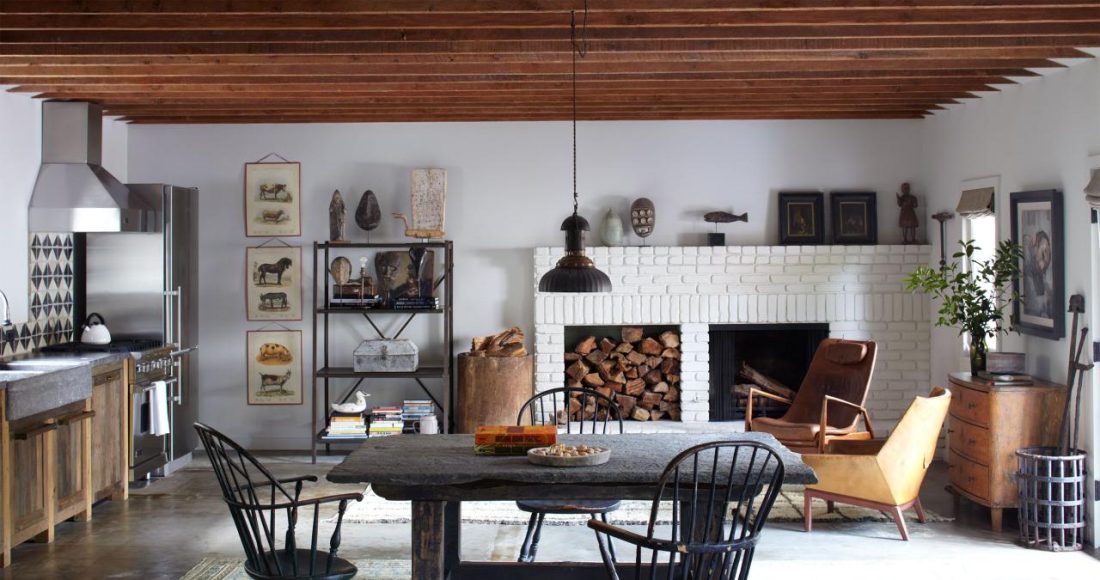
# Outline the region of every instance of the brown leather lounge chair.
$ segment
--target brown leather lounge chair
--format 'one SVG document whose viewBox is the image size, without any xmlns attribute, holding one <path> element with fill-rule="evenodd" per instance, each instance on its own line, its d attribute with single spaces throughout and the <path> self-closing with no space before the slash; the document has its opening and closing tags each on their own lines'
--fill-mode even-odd
<svg viewBox="0 0 1100 580">
<path fill-rule="evenodd" d="M 928 397 L 917 397 L 888 438 L 884 440 L 862 441 L 840 441 L 833 444 L 830 454 L 803 454 L 803 461 L 813 468 L 818 478 L 818 483 L 807 487 L 805 491 L 805 528 L 808 533 L 812 528 L 811 502 L 814 498 L 825 499 L 831 508 L 833 501 L 879 510 L 893 517 L 903 540 L 909 539 L 903 512 L 910 507 L 915 508 L 919 521 L 923 523 L 926 519 L 919 498 L 920 488 L 928 468 L 934 458 L 938 439 L 950 402 L 950 393 L 936 386 Z"/>
<path fill-rule="evenodd" d="M 876 357 L 876 346 L 874 342 L 853 341 L 840 339 L 825 339 L 819 345 L 806 375 L 793 401 L 780 396 L 754 388 L 750 390 L 746 408 L 745 430 L 770 433 L 795 453 L 824 453 L 829 443 L 836 440 L 869 440 L 874 438 L 872 424 L 865 405 Z M 754 399 L 758 396 L 790 404 L 786 413 L 780 418 L 752 417 Z M 866 431 L 857 431 L 859 418 L 863 418 Z"/>
</svg>

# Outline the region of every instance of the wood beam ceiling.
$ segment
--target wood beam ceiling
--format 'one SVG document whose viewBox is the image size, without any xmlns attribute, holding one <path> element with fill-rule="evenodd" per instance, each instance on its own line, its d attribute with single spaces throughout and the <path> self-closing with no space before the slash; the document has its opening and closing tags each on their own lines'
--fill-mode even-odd
<svg viewBox="0 0 1100 580">
<path fill-rule="evenodd" d="M 0 0 L 0 83 L 45 98 L 93 100 L 134 123 L 350 122 L 456 120 L 559 120 L 571 117 L 569 11 L 583 7 L 577 0 Z M 1100 2 L 999 0 L 591 0 L 587 21 L 588 56 L 578 63 L 578 117 L 584 119 L 916 118 L 1018 76 L 1035 76 L 1031 69 L 1063 66 L 1051 59 L 1091 57 L 1074 47 L 1100 46 Z"/>
</svg>

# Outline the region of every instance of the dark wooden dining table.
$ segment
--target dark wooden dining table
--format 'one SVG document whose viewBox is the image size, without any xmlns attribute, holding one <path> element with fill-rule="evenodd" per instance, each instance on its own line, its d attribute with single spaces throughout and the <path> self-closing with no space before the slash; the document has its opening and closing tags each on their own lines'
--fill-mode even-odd
<svg viewBox="0 0 1100 580">
<path fill-rule="evenodd" d="M 714 441 L 751 441 L 769 445 L 778 452 L 785 466 L 784 484 L 809 484 L 817 481 L 811 468 L 769 434 L 761 433 L 651 433 L 603 435 L 559 435 L 558 441 L 569 445 L 586 444 L 610 448 L 612 456 L 606 464 L 592 467 L 558 468 L 533 465 L 523 456 L 475 456 L 473 435 L 407 435 L 367 440 L 327 474 L 329 482 L 370 484 L 375 494 L 390 501 L 412 501 L 412 578 L 416 580 L 503 579 L 606 578 L 603 563 L 547 562 L 461 562 L 461 501 L 504 501 L 546 499 L 593 500 L 598 499 L 632 499 L 653 500 L 660 475 L 673 457 L 691 446 Z M 732 469 L 747 469 L 747 465 L 741 462 Z"/>
</svg>

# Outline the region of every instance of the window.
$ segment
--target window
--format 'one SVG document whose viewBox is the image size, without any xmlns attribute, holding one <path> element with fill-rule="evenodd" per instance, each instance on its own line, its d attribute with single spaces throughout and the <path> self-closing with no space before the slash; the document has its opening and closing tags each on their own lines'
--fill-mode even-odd
<svg viewBox="0 0 1100 580">
<path fill-rule="evenodd" d="M 963 221 L 963 233 L 964 239 L 970 239 L 974 241 L 977 248 L 972 259 L 978 262 L 986 262 L 994 259 L 998 243 L 997 232 L 997 220 L 994 214 L 969 217 Z M 994 335 L 987 339 L 989 350 L 997 350 L 998 337 Z M 991 295 L 994 289 L 988 284 L 987 290 Z M 971 264 L 967 264 L 968 271 Z"/>
</svg>

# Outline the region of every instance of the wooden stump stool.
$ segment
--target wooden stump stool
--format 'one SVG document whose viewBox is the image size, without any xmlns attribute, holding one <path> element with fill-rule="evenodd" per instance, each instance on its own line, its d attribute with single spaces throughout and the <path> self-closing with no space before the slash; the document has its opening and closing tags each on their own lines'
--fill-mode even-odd
<svg viewBox="0 0 1100 580">
<path fill-rule="evenodd" d="M 473 433 L 478 425 L 514 425 L 517 415 L 524 402 L 533 395 L 533 356 L 513 357 L 470 356 L 465 353 L 458 356 L 458 383 L 456 429 L 458 433 Z"/>
</svg>

